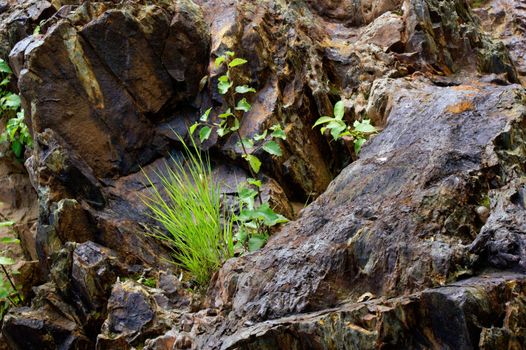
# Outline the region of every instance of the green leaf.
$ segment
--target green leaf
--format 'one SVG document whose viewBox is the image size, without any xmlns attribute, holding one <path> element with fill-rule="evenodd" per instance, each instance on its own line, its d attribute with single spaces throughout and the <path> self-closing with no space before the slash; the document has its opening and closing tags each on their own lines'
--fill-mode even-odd
<svg viewBox="0 0 526 350">
<path fill-rule="evenodd" d="M 271 135 L 271 137 L 275 138 L 279 138 L 283 140 L 286 140 L 286 134 L 284 130 L 282 128 L 280 124 L 274 124 L 271 128 L 273 131 Z"/>
<path fill-rule="evenodd" d="M 23 151 L 23 145 L 18 139 L 14 139 L 11 144 L 11 148 L 16 157 L 17 158 L 21 158 Z"/>
<path fill-rule="evenodd" d="M 13 237 L 4 237 L 0 238 L 0 243 L 3 244 L 19 244 L 20 242 L 19 240 Z"/>
<path fill-rule="evenodd" d="M 201 143 L 202 143 L 207 140 L 210 137 L 212 129 L 211 128 L 207 126 L 204 126 L 200 129 L 199 134 L 199 138 Z"/>
<path fill-rule="evenodd" d="M 247 138 L 243 138 L 241 142 L 244 147 L 248 149 L 250 149 L 254 147 L 254 143 L 251 139 Z"/>
<path fill-rule="evenodd" d="M 10 93 L 12 94 L 9 94 L 3 98 L 3 105 L 8 108 L 11 109 L 15 110 L 19 108 L 21 103 L 20 97 L 18 95 L 14 94 Z"/>
<path fill-rule="evenodd" d="M 200 124 L 196 122 L 194 124 L 190 126 L 189 131 L 190 136 L 192 136 L 194 133 L 196 129 Z"/>
<path fill-rule="evenodd" d="M 215 60 L 215 64 L 216 68 L 220 67 L 225 61 L 226 60 L 226 56 L 222 55 L 218 57 Z"/>
<path fill-rule="evenodd" d="M 246 155 L 245 158 L 249 164 L 252 169 L 256 174 L 259 173 L 261 166 L 262 163 L 261 162 L 256 156 L 252 155 Z"/>
<path fill-rule="evenodd" d="M 344 116 L 345 108 L 343 102 L 344 101 L 340 101 L 336 103 L 334 107 L 334 115 L 335 119 L 342 120 Z"/>
<path fill-rule="evenodd" d="M 259 188 L 261 188 L 262 184 L 262 181 L 261 180 L 257 180 L 252 178 L 247 178 L 247 182 L 251 185 L 255 186 Z"/>
<path fill-rule="evenodd" d="M 0 86 L 5 86 L 10 82 L 10 78 L 9 77 L 5 77 L 0 83 Z"/>
<path fill-rule="evenodd" d="M 319 125 L 323 124 L 328 123 L 334 120 L 334 118 L 326 116 L 322 116 L 317 120 L 313 126 L 313 128 L 314 128 Z"/>
<path fill-rule="evenodd" d="M 229 134 L 230 130 L 229 129 L 220 127 L 220 128 L 217 129 L 217 133 L 219 137 L 222 137 L 228 134 Z"/>
<path fill-rule="evenodd" d="M 204 114 L 200 117 L 200 121 L 203 122 L 207 122 L 209 117 L 210 111 L 211 113 L 212 108 L 210 108 L 206 110 Z"/>
<path fill-rule="evenodd" d="M 224 95 L 225 94 L 229 91 L 230 87 L 232 87 L 233 83 L 230 80 L 228 76 L 229 75 L 224 75 L 220 77 L 219 78 L 218 85 L 218 89 L 219 93 Z"/>
<path fill-rule="evenodd" d="M 228 110 L 223 113 L 218 116 L 221 119 L 226 119 L 231 116 L 234 116 L 233 112 L 232 114 L 230 107 Z"/>
<path fill-rule="evenodd" d="M 9 66 L 5 60 L 1 59 L 0 60 L 0 72 L 2 73 L 11 74 L 12 72 L 11 68 Z"/>
<path fill-rule="evenodd" d="M 240 200 L 244 202 L 251 199 L 255 198 L 256 194 L 257 196 L 257 191 L 254 190 L 250 188 L 244 187 L 238 191 L 238 196 Z"/>
<path fill-rule="evenodd" d="M 242 65 L 246 64 L 248 61 L 244 59 L 240 58 L 235 58 L 229 63 L 229 67 L 231 68 Z"/>
<path fill-rule="evenodd" d="M 234 124 L 230 129 L 231 132 L 239 130 L 240 126 L 240 123 L 238 119 L 236 117 L 234 120 Z"/>
<path fill-rule="evenodd" d="M 362 145 L 366 142 L 366 139 L 364 138 L 356 138 L 354 142 L 354 149 L 356 154 L 358 155 L 360 153 Z"/>
<path fill-rule="evenodd" d="M 269 141 L 265 143 L 262 148 L 268 153 L 272 155 L 279 156 L 283 155 L 282 154 L 281 148 L 277 142 L 273 141 Z"/>
<path fill-rule="evenodd" d="M 255 93 L 256 91 L 255 89 L 246 85 L 242 85 L 244 86 L 236 86 L 235 90 L 237 94 L 238 93 L 243 94 L 250 92 Z"/>
<path fill-rule="evenodd" d="M 247 98 L 242 98 L 238 103 L 235 109 L 237 110 L 241 110 L 245 112 L 247 112 L 250 110 L 251 106 L 246 99 Z"/>
<path fill-rule="evenodd" d="M 12 259 L 7 257 L 1 256 L 0 257 L 0 265 L 11 265 L 15 264 L 15 261 Z"/>
<path fill-rule="evenodd" d="M 242 228 L 244 227 L 240 227 L 234 238 L 239 242 L 245 243 L 244 242 L 246 241 L 248 237 L 248 233 Z"/>
<path fill-rule="evenodd" d="M 256 141 L 260 141 L 265 139 L 267 135 L 268 131 L 269 130 L 265 130 L 262 134 L 258 134 L 254 135 L 253 139 Z"/>
<path fill-rule="evenodd" d="M 274 226 L 278 224 L 288 222 L 288 219 L 281 215 L 274 212 L 270 207 L 268 202 L 265 202 L 258 208 L 254 211 L 254 217 L 263 221 L 264 225 L 270 227 Z"/>
<path fill-rule="evenodd" d="M 341 126 L 336 126 L 330 129 L 331 130 L 330 132 L 332 136 L 335 141 L 341 138 L 342 136 L 342 132 L 343 132 L 348 128 L 345 126 L 343 126 L 339 125 Z"/>
<path fill-rule="evenodd" d="M 5 222 L 0 222 L 0 227 L 9 227 L 14 225 L 16 223 L 12 221 L 3 221 Z"/>
<path fill-rule="evenodd" d="M 253 190 L 254 189 L 243 187 L 245 188 L 241 188 L 238 192 L 238 197 L 241 203 L 245 204 L 246 206 L 249 210 L 253 210 L 254 206 L 254 199 L 257 195 L 257 191 Z"/>
<path fill-rule="evenodd" d="M 253 235 L 248 241 L 248 248 L 249 252 L 253 252 L 258 250 L 262 248 L 266 243 L 268 240 L 268 236 L 264 235 Z"/>
<path fill-rule="evenodd" d="M 357 121 L 355 121 L 353 125 L 354 129 L 354 130 L 365 133 L 374 133 L 378 130 L 372 125 L 371 126 L 370 120 L 366 119 L 361 122 Z"/>
<path fill-rule="evenodd" d="M 231 56 L 229 57 L 233 57 L 235 56 L 235 52 L 231 51 L 227 51 L 226 50 L 225 55 Z"/>
</svg>

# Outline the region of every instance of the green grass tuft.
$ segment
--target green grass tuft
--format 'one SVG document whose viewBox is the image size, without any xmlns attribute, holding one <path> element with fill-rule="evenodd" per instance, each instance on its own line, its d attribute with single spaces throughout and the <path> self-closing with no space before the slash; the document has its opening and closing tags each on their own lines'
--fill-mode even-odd
<svg viewBox="0 0 526 350">
<path fill-rule="evenodd" d="M 234 255 L 234 250 L 232 234 L 232 222 L 226 222 L 223 226 L 221 218 L 221 189 L 219 184 L 212 179 L 210 160 L 208 156 L 203 156 L 193 141 L 191 150 L 178 135 L 184 147 L 185 156 L 183 161 L 172 158 L 163 171 L 159 169 L 154 173 L 161 182 L 157 185 L 146 175 L 147 180 L 152 189 L 148 196 L 142 196 L 143 201 L 150 210 L 150 216 L 161 226 L 151 230 L 150 234 L 167 243 L 173 250 L 174 263 L 189 271 L 197 283 L 202 287 L 208 283 L 212 274 L 228 259 Z"/>
</svg>

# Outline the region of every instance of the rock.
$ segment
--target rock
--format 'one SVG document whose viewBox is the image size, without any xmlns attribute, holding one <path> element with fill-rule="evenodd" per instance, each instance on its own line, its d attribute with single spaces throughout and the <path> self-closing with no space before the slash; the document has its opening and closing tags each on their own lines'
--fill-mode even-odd
<svg viewBox="0 0 526 350">
<path fill-rule="evenodd" d="M 14 161 L 3 158 L 0 162 L 0 221 L 14 221 L 15 225 L 12 228 L 20 239 L 22 251 L 27 258 L 31 260 L 36 260 L 37 258 L 35 238 L 36 234 L 36 224 L 38 217 L 38 205 L 36 199 L 36 194 L 27 176 L 27 172 L 21 165 Z M 5 236 L 5 235 L 12 236 L 9 232 L 10 228 L 1 228 L 0 235 Z"/>
<path fill-rule="evenodd" d="M 507 303 L 506 306 L 504 319 L 502 327 L 497 326 L 483 329 L 480 338 L 479 345 L 481 349 L 514 348 L 520 349 L 522 347 L 526 344 L 526 335 L 524 317 L 526 310 L 526 301 L 523 295 L 519 294 L 512 300 Z"/>
<path fill-rule="evenodd" d="M 524 26 L 526 19 L 526 10 L 521 2 L 516 0 L 495 0 L 491 1 L 485 1 L 477 7 L 473 9 L 473 12 L 480 17 L 483 29 L 490 33 L 493 37 L 502 41 L 509 52 L 511 58 L 517 69 L 521 82 L 524 83 L 524 77 L 526 74 L 526 61 L 523 54 L 526 49 L 526 29 Z"/>
<path fill-rule="evenodd" d="M 393 297 L 401 294 L 447 283 L 489 265 L 504 269 L 526 271 L 523 266 L 525 236 L 521 232 L 524 207 L 505 201 L 508 209 L 492 210 L 485 228 L 475 212 L 485 195 L 472 193 L 470 188 L 494 189 L 504 198 L 512 197 L 521 204 L 522 196 L 506 190 L 505 184 L 496 176 L 495 169 L 514 169 L 506 179 L 525 176 L 514 164 L 522 164 L 525 155 L 515 142 L 521 142 L 525 110 L 521 102 L 523 91 L 516 86 L 502 87 L 479 84 L 439 88 L 419 80 L 401 80 L 395 81 L 394 105 L 388 117 L 385 129 L 365 146 L 359 160 L 345 169 L 322 196 L 304 210 L 300 218 L 272 237 L 265 248 L 253 254 L 228 261 L 220 272 L 215 287 L 210 290 L 209 302 L 230 311 L 233 322 L 255 322 L 274 319 L 297 313 L 332 308 L 348 298 L 355 299 L 367 292 L 382 297 Z M 236 328 L 231 322 L 224 327 Z M 503 140 L 517 140 L 507 144 Z"/>
<path fill-rule="evenodd" d="M 30 308 L 14 309 L 6 319 L 3 331 L 11 347 L 127 349 L 136 348 L 260 348 L 389 347 L 398 348 L 441 347 L 461 348 L 511 346 L 522 341 L 521 311 L 525 268 L 524 209 L 524 92 L 515 84 L 519 76 L 505 46 L 484 33 L 465 0 L 255 1 L 244 0 L 108 1 L 27 1 L 0 13 L 0 54 L 31 33 L 35 22 L 59 11 L 42 25 L 42 32 L 16 44 L 10 56 L 35 146 L 26 165 L 39 202 L 36 234 L 23 235 L 25 251 L 38 258 L 41 275 L 51 280 L 39 288 Z M 260 154 L 266 196 L 281 213 L 293 217 L 290 203 L 316 199 L 297 219 L 272 236 L 265 249 L 228 261 L 216 276 L 204 302 L 190 294 L 167 262 L 170 250 L 145 234 L 152 221 L 140 197 L 147 192 L 144 173 L 152 175 L 179 146 L 169 128 L 182 133 L 210 107 L 212 119 L 228 107 L 215 87 L 221 72 L 212 61 L 229 49 L 248 60 L 234 79 L 257 89 L 249 98 L 252 108 L 241 121 L 240 134 L 249 137 L 279 122 L 288 136 L 281 144 L 283 157 Z M 312 127 L 319 116 L 331 115 L 334 103 L 343 100 L 347 124 L 368 117 L 382 131 L 366 144 L 359 156 L 348 152 L 349 142 L 335 142 Z M 214 134 L 202 147 L 211 151 L 216 173 L 232 186 L 246 170 L 235 135 L 220 141 Z M 155 289 L 123 277 L 158 278 Z M 21 27 L 8 17 L 23 7 Z M 233 196 L 236 185 L 222 195 Z"/>
<path fill-rule="evenodd" d="M 146 340 L 144 350 L 173 350 L 176 343 L 177 337 L 177 332 L 172 330 L 165 334 L 156 338 L 152 339 Z"/>
<path fill-rule="evenodd" d="M 54 10 L 49 1 L 35 0 L 14 1 L 9 0 L 8 3 L 0 2 L 0 58 L 7 59 L 9 52 L 17 42 L 32 34 L 34 27 L 42 20 L 53 14 Z"/>
<path fill-rule="evenodd" d="M 39 349 L 70 349 L 72 350 L 93 349 L 93 344 L 82 331 L 82 326 L 71 307 L 64 301 L 51 284 L 46 284 L 38 288 L 36 292 L 37 295 L 33 301 L 31 308 L 25 307 L 13 309 L 4 319 L 2 328 L 2 332 L 10 348 L 14 350 Z"/>
<path fill-rule="evenodd" d="M 524 293 L 526 285 L 524 275 L 503 274 L 472 278 L 450 286 L 425 290 L 416 294 L 392 299 L 377 299 L 360 303 L 349 302 L 330 310 L 293 316 L 254 325 L 241 330 L 224 338 L 221 346 L 213 347 L 223 349 L 257 349 L 266 348 L 287 349 L 326 348 L 349 349 L 376 349 L 383 347 L 410 349 L 433 348 L 471 349 L 479 347 L 479 335 L 481 349 L 492 349 L 503 348 L 497 345 L 514 344 L 521 348 L 523 333 L 511 320 L 524 305 L 523 297 L 512 297 Z M 512 334 L 511 341 L 498 343 L 496 339 L 501 334 Z M 500 317 L 506 308 L 506 317 L 503 327 L 499 329 Z M 443 310 L 439 315 L 435 310 Z"/>
<path fill-rule="evenodd" d="M 101 334 L 97 337 L 97 349 L 130 349 L 132 345 L 142 340 L 146 337 L 150 337 L 162 334 L 162 333 L 170 329 L 159 323 L 159 315 L 156 315 L 156 304 L 154 300 L 143 288 L 132 281 L 122 283 L 118 281 L 114 286 L 108 304 L 108 317 L 103 325 Z"/>
</svg>

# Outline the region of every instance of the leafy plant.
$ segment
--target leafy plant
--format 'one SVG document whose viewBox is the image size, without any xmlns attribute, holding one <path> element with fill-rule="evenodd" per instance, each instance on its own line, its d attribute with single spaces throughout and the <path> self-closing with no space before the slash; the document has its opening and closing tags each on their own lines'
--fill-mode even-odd
<svg viewBox="0 0 526 350">
<path fill-rule="evenodd" d="M 320 117 L 314 124 L 313 128 L 321 125 L 325 125 L 320 130 L 322 134 L 328 129 L 335 142 L 336 141 L 346 136 L 350 136 L 353 140 L 355 153 L 359 154 L 362 146 L 366 141 L 369 135 L 376 133 L 377 129 L 372 125 L 369 119 L 365 119 L 361 121 L 355 121 L 352 127 L 347 125 L 343 119 L 345 110 L 343 102 L 341 100 L 335 104 L 333 112 L 334 116 L 333 117 L 325 116 Z"/>
<path fill-rule="evenodd" d="M 151 217 L 162 227 L 152 228 L 150 234 L 167 243 L 173 250 L 174 262 L 190 272 L 199 285 L 204 285 L 209 281 L 211 274 L 220 267 L 222 263 L 234 255 L 234 250 L 232 234 L 232 222 L 221 223 L 221 214 L 220 185 L 212 179 L 210 160 L 207 156 L 202 156 L 194 142 L 191 150 L 180 137 L 184 148 L 185 160 L 172 158 L 170 164 L 166 163 L 166 169 L 157 171 L 156 176 L 161 182 L 157 184 L 145 174 L 149 185 L 152 190 L 150 195 L 142 197 L 144 203 L 151 210 Z"/>
<path fill-rule="evenodd" d="M 191 136 L 199 128 L 199 138 L 202 143 L 209 139 L 214 129 L 220 138 L 233 133 L 238 137 L 238 145 L 242 151 L 242 157 L 247 163 L 251 176 L 246 183 L 241 185 L 238 190 L 238 199 L 240 214 L 234 218 L 239 226 L 236 236 L 236 247 L 251 251 L 261 248 L 269 238 L 270 227 L 289 221 L 284 217 L 274 212 L 267 202 L 263 201 L 261 193 L 262 182 L 258 178 L 262 166 L 262 162 L 257 155 L 261 150 L 273 156 L 282 156 L 282 151 L 279 142 L 286 139 L 286 133 L 279 124 L 275 124 L 261 133 L 250 137 L 243 137 L 239 131 L 244 114 L 250 111 L 252 107 L 247 98 L 248 94 L 257 92 L 254 88 L 247 85 L 234 85 L 234 73 L 235 69 L 249 62 L 242 58 L 236 57 L 234 52 L 228 51 L 223 55 L 219 56 L 215 61 L 216 68 L 226 68 L 226 72 L 218 78 L 217 91 L 223 95 L 228 106 L 227 110 L 217 116 L 218 122 L 210 121 L 211 108 L 206 111 L 197 122 L 190 127 Z M 256 196 L 259 203 L 255 203 Z"/>
<path fill-rule="evenodd" d="M 6 267 L 7 266 L 15 264 L 15 261 L 7 256 L 9 249 L 7 248 L 0 251 L 0 266 L 4 278 L 0 278 L 0 321 L 11 306 L 16 306 L 22 302 L 22 298 Z M 0 244 L 5 245 L 19 244 L 19 240 L 12 237 L 4 237 L 0 239 Z M 10 221 L 4 222 L 0 222 L 0 227 L 11 227 L 14 223 Z"/>
<path fill-rule="evenodd" d="M 21 105 L 20 97 L 16 94 L 7 90 L 8 85 L 12 76 L 12 72 L 8 64 L 4 60 L 0 59 L 0 117 L 7 117 L 7 122 L 5 131 L 0 136 L 0 142 L 10 142 L 11 148 L 17 159 L 21 159 L 23 155 L 25 147 L 32 147 L 32 139 L 27 126 L 24 121 L 24 114 Z"/>
</svg>

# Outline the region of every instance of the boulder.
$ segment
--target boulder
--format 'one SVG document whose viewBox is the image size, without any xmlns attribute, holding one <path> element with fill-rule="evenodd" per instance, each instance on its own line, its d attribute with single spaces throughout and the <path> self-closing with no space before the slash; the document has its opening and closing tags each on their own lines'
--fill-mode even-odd
<svg viewBox="0 0 526 350">
<path fill-rule="evenodd" d="M 168 330 L 171 319 L 163 319 L 163 313 L 159 311 L 156 301 L 147 291 L 144 287 L 132 281 L 120 282 L 118 281 L 114 286 L 108 302 L 108 316 L 102 327 L 102 331 L 97 338 L 97 349 L 103 350 L 118 349 L 131 349 L 133 344 L 138 344 L 148 337 L 152 337 L 162 334 Z"/>
<path fill-rule="evenodd" d="M 449 283 L 476 274 L 488 267 L 526 272 L 523 265 L 525 236 L 521 230 L 524 211 L 522 204 L 523 168 L 516 165 L 524 163 L 526 154 L 521 143 L 526 109 L 522 103 L 523 91 L 517 86 L 502 87 L 474 82 L 460 86 L 446 87 L 435 86 L 423 80 L 400 79 L 392 83 L 396 86 L 392 100 L 396 102 L 388 115 L 385 129 L 364 146 L 360 159 L 346 168 L 317 200 L 304 210 L 300 218 L 272 237 L 265 248 L 250 255 L 228 261 L 220 272 L 215 287 L 210 289 L 209 302 L 226 310 L 230 321 L 224 323 L 226 328 L 235 329 L 244 325 L 334 307 L 347 300 L 356 300 L 366 292 L 381 297 L 391 297 Z M 485 224 L 477 214 L 477 208 L 487 201 L 488 195 L 491 203 L 489 218 Z"/>
</svg>

